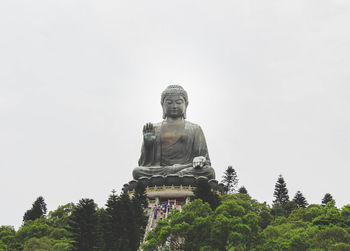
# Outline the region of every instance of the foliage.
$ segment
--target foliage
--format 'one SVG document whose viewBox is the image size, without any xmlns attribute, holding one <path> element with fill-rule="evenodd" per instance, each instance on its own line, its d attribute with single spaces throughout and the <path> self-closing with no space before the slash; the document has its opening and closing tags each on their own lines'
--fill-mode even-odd
<svg viewBox="0 0 350 251">
<path fill-rule="evenodd" d="M 271 221 L 271 216 L 266 205 L 251 199 L 249 195 L 245 194 L 231 194 L 222 196 L 222 203 L 214 211 L 208 204 L 198 199 L 184 206 L 181 212 L 177 211 L 170 216 L 168 221 L 164 220 L 151 232 L 147 235 L 147 241 L 143 246 L 144 250 L 157 250 L 157 248 L 167 248 L 171 250 L 229 250 L 232 248 L 239 250 L 251 250 L 261 244 L 262 238 L 261 231 L 263 226 Z"/>
<path fill-rule="evenodd" d="M 293 199 L 293 201 L 297 204 L 295 205 L 299 208 L 301 207 L 305 208 L 308 204 L 305 198 L 301 192 L 299 191 L 298 190 Z"/>
<path fill-rule="evenodd" d="M 119 223 L 120 221 L 118 217 L 118 197 L 115 192 L 115 190 L 113 190 L 107 201 L 105 211 L 102 213 L 101 211 L 101 221 L 103 226 L 103 234 L 104 238 L 105 246 L 102 250 L 116 250 L 118 246 L 119 241 L 120 227 Z"/>
<path fill-rule="evenodd" d="M 144 250 L 156 250 L 160 248 L 167 250 L 285 250 L 299 251 L 308 250 L 350 250 L 350 205 L 346 205 L 340 210 L 335 207 L 334 201 L 329 202 L 325 207 L 313 204 L 305 207 L 292 207 L 291 211 L 288 216 L 276 216 L 273 220 L 270 210 L 265 203 L 259 203 L 246 194 L 221 195 L 221 204 L 213 211 L 208 203 L 204 203 L 200 200 L 196 200 L 185 206 L 182 212 L 177 211 L 166 220 L 161 221 L 154 230 L 148 234 L 147 241 L 143 246 Z M 282 204 L 275 204 L 277 208 Z"/>
<path fill-rule="evenodd" d="M 148 220 L 145 210 L 147 209 L 148 205 L 148 201 L 145 187 L 142 182 L 138 182 L 135 188 L 135 192 L 133 197 L 132 200 L 132 207 L 134 218 L 133 216 L 136 226 L 136 246 L 138 247 L 142 241 L 143 239 L 147 223 L 147 218 Z"/>
<path fill-rule="evenodd" d="M 49 215 L 55 215 L 54 211 L 52 214 L 49 214 L 48 219 L 42 217 L 37 219 L 33 221 L 28 221 L 19 228 L 15 235 L 15 238 L 17 242 L 17 248 L 12 249 L 15 250 L 66 250 L 72 250 L 73 244 L 72 246 L 73 240 L 69 237 L 71 236 L 70 232 L 66 229 L 67 225 L 57 224 L 53 224 L 54 220 Z M 59 221 L 61 217 L 57 217 L 56 220 Z M 59 211 L 60 207 L 56 210 Z"/>
<path fill-rule="evenodd" d="M 237 174 L 235 170 L 232 166 L 227 166 L 229 167 L 225 170 L 222 182 L 224 185 L 224 189 L 225 193 L 230 193 L 228 194 L 235 192 L 238 184 L 238 179 Z"/>
<path fill-rule="evenodd" d="M 247 189 L 243 186 L 238 189 L 238 193 L 244 194 L 248 194 L 248 193 Z"/>
<path fill-rule="evenodd" d="M 68 203 L 68 204 L 60 206 L 55 210 L 54 211 L 50 211 L 47 218 L 48 218 L 48 224 L 56 228 L 64 228 L 68 226 L 72 212 L 75 207 L 76 206 L 72 203 Z"/>
<path fill-rule="evenodd" d="M 275 185 L 275 188 L 273 196 L 275 197 L 274 203 L 277 204 L 285 205 L 289 200 L 288 190 L 286 186 L 286 184 L 282 175 L 279 175 L 278 179 Z"/>
<path fill-rule="evenodd" d="M 19 242 L 17 241 L 16 237 L 16 233 L 15 229 L 11 226 L 0 226 L 0 250 L 18 250 L 21 246 Z"/>
<path fill-rule="evenodd" d="M 329 195 L 322 205 L 312 204 L 308 206 L 301 192 L 297 192 L 292 201 L 287 200 L 286 196 L 273 204 L 271 208 L 265 203 L 261 203 L 251 198 L 249 194 L 242 192 L 234 194 L 226 194 L 219 196 L 211 190 L 207 181 L 203 180 L 198 185 L 195 193 L 198 198 L 183 206 L 182 211 L 172 210 L 166 219 L 158 221 L 156 226 L 146 235 L 146 242 L 142 244 L 143 250 L 168 250 L 219 251 L 223 250 L 234 251 L 248 250 L 257 251 L 284 250 L 288 251 L 325 250 L 337 251 L 350 250 L 350 205 L 346 205 L 340 209 L 336 207 L 335 202 Z M 147 221 L 147 211 L 148 203 L 144 186 L 137 186 L 132 198 L 124 190 L 119 196 L 113 190 L 104 208 L 98 208 L 92 199 L 82 199 L 76 204 L 70 203 L 59 207 L 46 216 L 46 206 L 41 199 L 33 203 L 33 207 L 41 208 L 41 216 L 32 220 L 26 219 L 17 231 L 12 226 L 0 226 L 0 250 L 13 251 L 69 251 L 78 250 L 109 251 L 116 250 L 137 251 L 142 240 Z M 278 190 L 283 195 L 288 195 L 284 181 L 279 180 Z M 280 199 L 284 196 L 275 196 Z"/>
<path fill-rule="evenodd" d="M 118 200 L 118 205 L 117 209 L 118 213 L 120 231 L 119 240 L 119 250 L 137 250 L 139 244 L 138 240 L 137 229 L 137 225 L 135 221 L 133 208 L 131 207 L 133 206 L 129 196 L 127 192 L 123 192 L 120 196 Z"/>
<path fill-rule="evenodd" d="M 200 199 L 204 202 L 210 203 L 209 204 L 213 210 L 220 204 L 220 202 L 218 194 L 214 191 L 212 191 L 211 187 L 208 181 L 209 180 L 202 179 L 198 179 L 197 182 L 197 186 L 194 191 L 194 198 L 196 199 Z"/>
<path fill-rule="evenodd" d="M 127 250 L 137 250 L 141 241 L 142 241 L 147 221 L 145 210 L 148 204 L 144 186 L 138 186 L 132 199 L 131 200 L 127 192 L 123 192 L 120 196 L 116 195 L 114 190 L 109 197 L 106 204 L 106 209 L 98 208 L 92 199 L 81 199 L 77 204 L 69 203 L 59 207 L 55 210 L 50 212 L 47 217 L 40 217 L 33 220 L 27 220 L 16 232 L 14 228 L 9 226 L 0 226 L 0 250 L 19 251 L 41 250 L 58 251 L 65 251 L 78 250 L 87 251 L 91 250 L 98 251 Z"/>
<path fill-rule="evenodd" d="M 46 204 L 43 197 L 41 196 L 39 196 L 35 201 L 32 206 L 32 208 L 26 211 L 23 217 L 23 222 L 25 223 L 30 220 L 34 220 L 38 218 L 43 217 L 46 215 L 47 209 Z"/>
<path fill-rule="evenodd" d="M 263 246 L 263 250 L 346 250 L 350 242 L 348 228 L 340 227 L 344 225 L 344 220 L 349 219 L 348 206 L 343 207 L 341 211 L 335 207 L 335 204 L 331 201 L 324 207 L 317 205 L 310 205 L 306 208 L 301 207 L 293 210 L 288 218 L 276 218 L 263 232 L 265 238 L 265 242 Z"/>
<path fill-rule="evenodd" d="M 321 205 L 322 204 L 324 206 L 329 202 L 332 200 L 333 200 L 333 198 L 331 194 L 330 193 L 326 193 L 323 198 L 322 201 Z"/>
<path fill-rule="evenodd" d="M 95 204 L 93 199 L 83 198 L 85 199 L 81 199 L 72 212 L 70 224 L 71 234 L 72 232 L 72 237 L 74 241 L 74 250 L 79 251 L 88 251 L 93 250 L 96 243 L 96 239 L 97 235 L 96 236 L 97 214 L 97 205 Z"/>
</svg>

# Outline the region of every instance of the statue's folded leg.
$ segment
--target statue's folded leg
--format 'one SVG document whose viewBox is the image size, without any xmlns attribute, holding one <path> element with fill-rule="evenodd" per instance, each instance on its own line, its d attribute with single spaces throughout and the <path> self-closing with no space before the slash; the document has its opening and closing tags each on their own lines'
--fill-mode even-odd
<svg viewBox="0 0 350 251">
<path fill-rule="evenodd" d="M 139 179 L 141 177 L 150 177 L 154 175 L 161 175 L 165 176 L 169 174 L 176 174 L 180 171 L 188 168 L 189 166 L 189 164 L 185 164 L 183 165 L 163 166 L 151 166 L 149 167 L 141 166 L 134 168 L 133 172 L 133 176 L 135 180 Z"/>
<path fill-rule="evenodd" d="M 133 173 L 133 178 L 136 180 L 140 178 L 141 177 L 150 177 L 154 175 L 162 175 L 162 174 L 164 171 L 165 167 L 163 166 L 154 166 L 150 167 L 141 166 L 134 168 Z"/>
<path fill-rule="evenodd" d="M 208 178 L 209 180 L 211 179 L 215 179 L 215 173 L 214 169 L 210 166 L 204 166 L 203 168 L 199 168 L 189 167 L 182 170 L 177 173 L 182 176 L 185 175 L 193 175 L 197 177 L 200 176 L 204 176 Z"/>
</svg>

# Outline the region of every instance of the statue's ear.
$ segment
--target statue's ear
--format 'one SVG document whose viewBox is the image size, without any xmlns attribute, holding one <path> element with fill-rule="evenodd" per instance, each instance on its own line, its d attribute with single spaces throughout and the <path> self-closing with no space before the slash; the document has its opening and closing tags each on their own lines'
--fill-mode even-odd
<svg viewBox="0 0 350 251">
<path fill-rule="evenodd" d="M 167 116 L 164 108 L 163 109 L 163 113 L 162 118 L 165 119 L 166 119 Z"/>
<path fill-rule="evenodd" d="M 186 113 L 187 107 L 186 107 L 184 112 L 183 115 L 183 119 L 186 119 Z"/>
</svg>

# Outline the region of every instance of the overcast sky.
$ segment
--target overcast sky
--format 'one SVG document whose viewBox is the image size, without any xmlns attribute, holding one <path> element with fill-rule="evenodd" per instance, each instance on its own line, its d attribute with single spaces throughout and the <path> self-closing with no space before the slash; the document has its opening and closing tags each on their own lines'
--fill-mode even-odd
<svg viewBox="0 0 350 251">
<path fill-rule="evenodd" d="M 299 189 L 310 203 L 319 203 L 326 192 L 332 193 L 339 208 L 350 203 L 349 191 L 350 143 L 350 31 L 350 2 L 346 0 L 282 1 L 209 1 L 195 0 L 157 1 L 45 0 L 25 1 L 7 0 L 0 3 L 0 197 L 1 202 L 0 225 L 20 226 L 24 212 L 29 209 L 36 198 L 42 194 L 50 211 L 58 206 L 84 198 L 93 198 L 100 207 L 104 205 L 112 189 L 120 192 L 123 185 L 132 179 L 132 169 L 137 165 L 142 141 L 142 128 L 145 123 L 161 121 L 160 93 L 170 84 L 180 84 L 187 90 L 189 97 L 188 120 L 201 126 L 205 134 L 212 163 L 219 181 L 228 165 L 232 165 L 238 173 L 240 187 L 244 185 L 251 196 L 261 202 L 272 203 L 274 186 L 280 173 L 285 178 L 291 199 Z"/>
</svg>

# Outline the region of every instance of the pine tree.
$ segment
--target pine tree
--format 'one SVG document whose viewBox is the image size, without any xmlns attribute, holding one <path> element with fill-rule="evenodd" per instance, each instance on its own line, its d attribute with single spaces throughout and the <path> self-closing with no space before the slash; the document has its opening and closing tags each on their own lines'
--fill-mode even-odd
<svg viewBox="0 0 350 251">
<path fill-rule="evenodd" d="M 326 193 L 323 198 L 322 201 L 322 206 L 324 206 L 329 202 L 332 200 L 334 200 L 331 194 L 330 193 Z"/>
<path fill-rule="evenodd" d="M 139 246 L 141 237 L 140 231 L 142 230 L 137 223 L 138 220 L 143 219 L 142 214 L 144 211 L 139 209 L 135 209 L 134 205 L 134 201 L 131 201 L 127 191 L 123 191 L 120 196 L 117 196 L 115 190 L 113 190 L 107 201 L 106 206 L 105 212 L 101 220 L 104 230 L 103 229 L 104 246 L 103 251 L 119 250 L 136 251 Z M 147 201 L 145 202 L 140 198 L 143 193 L 134 192 L 138 193 L 135 200 L 139 201 L 143 201 L 143 203 L 147 203 Z M 142 212 L 141 215 L 136 215 L 136 212 Z"/>
<path fill-rule="evenodd" d="M 275 190 L 273 195 L 275 198 L 274 203 L 278 203 L 282 205 L 285 205 L 289 200 L 288 190 L 286 186 L 286 184 L 282 175 L 279 175 L 279 177 L 275 185 Z"/>
<path fill-rule="evenodd" d="M 141 208 L 146 209 L 148 206 L 148 201 L 147 196 L 146 189 L 142 182 L 138 182 L 135 188 L 135 192 L 133 198 L 133 203 L 139 205 Z"/>
<path fill-rule="evenodd" d="M 32 207 L 31 209 L 26 211 L 23 217 L 23 222 L 25 223 L 30 220 L 34 220 L 41 217 L 45 217 L 47 212 L 47 209 L 46 204 L 43 197 L 41 196 L 39 196 L 32 205 Z"/>
<path fill-rule="evenodd" d="M 97 205 L 95 204 L 93 199 L 81 199 L 74 209 L 71 216 L 70 228 L 72 235 L 73 240 L 74 238 L 74 251 L 91 251 L 96 250 L 95 248 L 97 236 L 97 226 L 98 220 L 97 209 Z"/>
<path fill-rule="evenodd" d="M 216 208 L 220 203 L 219 197 L 215 192 L 211 190 L 211 187 L 208 181 L 209 180 L 199 179 L 197 181 L 197 187 L 194 189 L 194 193 L 195 199 L 200 199 L 204 202 L 208 202 L 212 209 L 215 210 Z"/>
<path fill-rule="evenodd" d="M 134 195 L 132 199 L 132 205 L 134 214 L 134 218 L 137 230 L 136 235 L 137 233 L 137 247 L 142 242 L 147 224 L 147 216 L 145 210 L 148 206 L 148 201 L 145 187 L 142 182 L 138 182 L 135 188 L 135 192 Z"/>
<path fill-rule="evenodd" d="M 238 193 L 243 194 L 248 194 L 248 193 L 247 189 L 243 186 L 238 189 Z"/>
<path fill-rule="evenodd" d="M 136 251 L 138 248 L 138 240 L 137 229 L 135 219 L 134 211 L 132 207 L 132 203 L 129 196 L 127 191 L 123 191 L 121 195 L 120 195 L 118 199 L 117 210 L 119 222 L 120 233 L 118 247 L 116 250 L 125 250 Z"/>
<path fill-rule="evenodd" d="M 97 208 L 96 215 L 97 213 L 97 221 L 95 229 L 95 234 L 96 238 L 95 240 L 94 251 L 101 251 L 105 250 L 107 251 L 106 247 L 105 238 L 104 240 L 105 228 L 104 230 L 106 219 L 106 210 L 102 208 Z"/>
<path fill-rule="evenodd" d="M 225 172 L 223 178 L 222 183 L 225 185 L 224 190 L 225 188 L 225 193 L 230 193 L 228 194 L 235 192 L 238 184 L 238 179 L 237 174 L 235 170 L 232 166 L 228 166 L 228 167 Z"/>
<path fill-rule="evenodd" d="M 104 233 L 105 249 L 103 249 L 107 251 L 110 250 L 117 250 L 119 245 L 119 240 L 121 232 L 120 224 L 121 220 L 118 210 L 119 203 L 118 205 L 118 197 L 115 190 L 112 190 L 112 194 L 109 197 L 106 204 L 105 214 L 103 215 L 101 220 L 104 227 Z"/>
<path fill-rule="evenodd" d="M 300 208 L 302 207 L 303 208 L 307 207 L 308 204 L 305 198 L 301 192 L 299 191 L 298 190 L 293 199 L 293 200 L 296 204 L 297 207 Z"/>
</svg>

